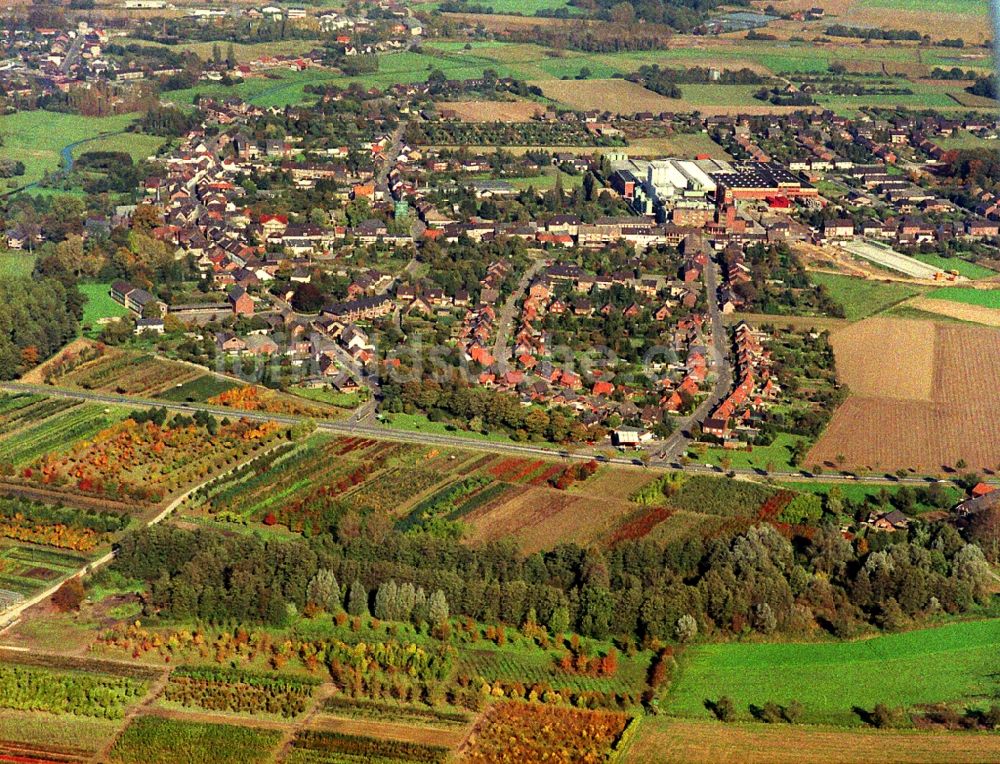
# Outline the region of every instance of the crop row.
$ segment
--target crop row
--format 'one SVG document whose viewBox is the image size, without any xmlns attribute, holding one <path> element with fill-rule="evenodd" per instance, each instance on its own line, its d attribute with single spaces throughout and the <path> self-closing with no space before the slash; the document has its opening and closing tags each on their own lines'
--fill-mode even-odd
<svg viewBox="0 0 1000 764">
<path fill-rule="evenodd" d="M 458 711 L 448 711 L 426 706 L 403 705 L 362 698 L 352 698 L 336 694 L 325 701 L 323 707 L 324 711 L 347 716 L 383 720 L 435 722 L 446 724 L 467 724 L 470 720 L 469 714 Z"/>
<path fill-rule="evenodd" d="M 383 758 L 407 762 L 425 762 L 431 764 L 444 761 L 449 751 L 444 747 L 405 741 L 372 738 L 329 731 L 305 730 L 298 733 L 293 741 L 293 748 L 306 750 L 324 754 L 331 754 L 329 758 L 310 759 L 310 761 L 341 761 L 343 757 L 353 757 L 349 760 L 369 760 Z"/>
<path fill-rule="evenodd" d="M 450 518 L 453 513 L 457 511 L 463 501 L 479 490 L 490 484 L 492 480 L 489 476 L 481 475 L 474 475 L 446 486 L 418 504 L 414 509 L 396 525 L 401 530 L 406 530 L 433 520 L 443 518 Z"/>
<path fill-rule="evenodd" d="M 291 718 L 304 712 L 317 682 L 242 671 L 212 668 L 182 667 L 173 672 L 165 692 L 165 699 L 186 706 L 197 706 L 205 709 L 249 713 L 263 712 Z"/>
<path fill-rule="evenodd" d="M 0 536 L 59 548 L 89 551 L 106 539 L 108 535 L 124 529 L 130 523 L 127 516 L 109 512 L 98 512 L 52 505 L 15 498 L 0 498 Z"/>
<path fill-rule="evenodd" d="M 19 665 L 0 665 L 0 705 L 9 708 L 24 710 L 37 710 L 55 713 L 69 713 L 87 716 L 110 718 L 121 718 L 127 705 L 136 700 L 145 690 L 145 684 L 129 678 L 96 675 L 77 672 L 61 673 L 42 668 Z"/>
<path fill-rule="evenodd" d="M 26 424 L 43 420 L 60 412 L 77 405 L 76 402 L 64 399 L 49 399 L 36 395 L 18 395 L 0 399 L 0 435 L 4 435 L 18 429 Z"/>
<path fill-rule="evenodd" d="M 15 438 L 0 442 L 0 464 L 18 465 L 30 462 L 49 452 L 78 440 L 90 437 L 108 426 L 112 421 L 99 406 L 93 405 L 78 406 L 43 421 L 21 433 Z"/>
</svg>

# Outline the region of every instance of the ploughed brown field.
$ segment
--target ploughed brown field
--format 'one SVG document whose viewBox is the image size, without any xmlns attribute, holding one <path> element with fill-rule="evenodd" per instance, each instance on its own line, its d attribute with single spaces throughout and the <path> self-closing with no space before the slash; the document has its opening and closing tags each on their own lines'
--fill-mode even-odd
<svg viewBox="0 0 1000 764">
<path fill-rule="evenodd" d="M 553 488 L 537 486 L 516 486 L 494 501 L 464 516 L 463 521 L 469 528 L 465 538 L 473 545 L 510 537 L 515 538 L 523 552 L 530 553 L 551 547 L 557 543 L 573 541 L 582 544 L 601 543 L 610 538 L 617 525 L 635 508 L 625 497 L 616 498 L 592 494 L 585 483 L 585 492 L 563 491 Z"/>
<path fill-rule="evenodd" d="M 536 114 L 545 111 L 539 104 L 527 101 L 458 101 L 456 102 L 442 102 L 438 104 L 439 109 L 454 111 L 461 120 L 467 122 L 529 122 Z"/>
<path fill-rule="evenodd" d="M 782 725 L 748 724 L 732 724 L 651 717 L 644 720 L 624 760 L 627 764 L 663 764 L 670 761 L 691 764 L 828 764 L 849 761 L 861 764 L 892 761 L 897 764 L 971 763 L 997 760 L 1000 756 L 1000 737 L 992 733 L 935 733 L 911 731 L 850 730 Z"/>
<path fill-rule="evenodd" d="M 743 101 L 723 104 L 706 104 L 680 99 L 668 98 L 645 88 L 637 83 L 619 79 L 594 80 L 541 80 L 530 83 L 541 88 L 546 97 L 580 110 L 600 109 L 615 113 L 632 114 L 638 111 L 663 112 L 682 112 L 699 111 L 704 114 L 768 114 L 807 110 L 812 107 L 794 107 L 776 106 L 762 102 L 747 103 Z"/>
<path fill-rule="evenodd" d="M 996 469 L 1000 463 L 1000 420 L 994 399 L 1000 387 L 1000 332 L 990 328 L 884 318 L 865 320 L 833 334 L 839 376 L 853 392 L 806 457 L 806 465 L 877 471 L 907 469 L 935 473 L 954 468 L 963 459 L 967 469 Z"/>
</svg>

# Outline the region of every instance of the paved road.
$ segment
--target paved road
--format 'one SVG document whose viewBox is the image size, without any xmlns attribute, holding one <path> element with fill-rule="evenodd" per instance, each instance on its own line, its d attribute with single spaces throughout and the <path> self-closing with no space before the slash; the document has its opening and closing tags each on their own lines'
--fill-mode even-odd
<svg viewBox="0 0 1000 764">
<path fill-rule="evenodd" d="M 511 353 L 511 349 L 508 344 L 512 333 L 513 324 L 517 314 L 518 304 L 528 288 L 532 280 L 545 263 L 544 259 L 537 259 L 530 265 L 505 303 L 498 318 L 496 333 L 492 350 L 492 355 L 499 363 L 502 371 L 507 371 L 507 361 Z"/>
<path fill-rule="evenodd" d="M 385 425 L 371 424 L 350 419 L 333 421 L 318 421 L 295 415 L 242 411 L 200 403 L 176 403 L 115 394 L 61 389 L 40 385 L 8 382 L 0 384 L 0 390 L 11 392 L 29 392 L 56 397 L 135 408 L 163 407 L 169 410 L 190 413 L 199 409 L 223 418 L 237 416 L 259 421 L 274 421 L 291 426 L 309 420 L 321 431 L 344 435 L 479 451 L 538 457 L 586 460 L 596 459 L 601 462 L 644 469 L 653 468 L 707 474 L 723 474 L 722 468 L 699 464 L 682 464 L 667 458 L 651 458 L 646 453 L 644 462 L 641 454 L 608 457 L 602 453 L 607 449 L 590 448 L 572 451 L 536 445 L 475 440 L 457 435 L 436 434 L 398 430 Z M 923 477 L 867 476 L 863 477 L 832 475 L 815 476 L 805 471 L 775 471 L 770 473 L 754 469 L 731 469 L 727 474 L 745 477 L 769 477 L 777 479 L 800 480 L 816 479 L 821 482 L 861 483 L 891 485 L 925 485 L 933 479 Z"/>
<path fill-rule="evenodd" d="M 377 191 L 381 191 L 387 200 L 390 196 L 389 191 L 389 174 L 395 165 L 401 151 L 406 122 L 400 122 L 393 134 L 389 145 L 384 152 L 376 173 L 375 183 Z"/>
<path fill-rule="evenodd" d="M 713 341 L 708 349 L 711 356 L 712 365 L 717 374 L 716 382 L 709 396 L 699 404 L 691 414 L 677 422 L 674 432 L 663 441 L 650 446 L 649 450 L 656 454 L 659 461 L 675 462 L 686 450 L 691 440 L 690 431 L 695 424 L 701 425 L 707 419 L 711 412 L 729 393 L 733 385 L 732 369 L 729 357 L 729 340 L 719 308 L 717 295 L 718 281 L 717 263 L 710 257 L 704 271 L 704 280 Z"/>
</svg>

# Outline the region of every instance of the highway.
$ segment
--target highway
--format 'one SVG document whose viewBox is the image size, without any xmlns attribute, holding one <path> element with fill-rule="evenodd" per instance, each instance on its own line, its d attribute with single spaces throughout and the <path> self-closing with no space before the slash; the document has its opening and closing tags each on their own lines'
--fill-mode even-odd
<svg viewBox="0 0 1000 764">
<path fill-rule="evenodd" d="M 118 394 L 65 389 L 17 382 L 0 382 L 0 390 L 12 393 L 31 393 L 101 404 L 134 408 L 164 407 L 168 410 L 189 413 L 201 410 L 220 417 L 241 417 L 258 421 L 272 421 L 289 425 L 311 422 L 321 431 L 341 435 L 514 455 L 581 460 L 595 459 L 601 462 L 635 469 L 676 470 L 697 474 L 724 474 L 742 477 L 804 481 L 813 480 L 824 483 L 860 483 L 880 485 L 923 485 L 934 482 L 934 478 L 913 476 L 899 477 L 887 475 L 863 476 L 836 474 L 814 475 L 806 471 L 766 471 L 751 469 L 732 469 L 727 471 L 711 465 L 680 462 L 644 454 L 608 456 L 607 448 L 561 449 L 557 446 L 547 446 L 479 440 L 456 435 L 415 432 L 395 429 L 388 426 L 357 421 L 353 418 L 333 421 L 321 421 L 302 416 L 237 410 L 203 403 L 178 403 Z"/>
</svg>

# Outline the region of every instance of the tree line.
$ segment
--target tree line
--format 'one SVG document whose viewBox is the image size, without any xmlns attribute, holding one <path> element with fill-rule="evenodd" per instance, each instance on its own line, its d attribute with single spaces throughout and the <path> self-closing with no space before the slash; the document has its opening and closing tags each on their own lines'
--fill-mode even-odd
<svg viewBox="0 0 1000 764">
<path fill-rule="evenodd" d="M 14 379 L 53 354 L 77 335 L 83 307 L 83 297 L 75 286 L 65 284 L 54 278 L 17 278 L 0 281 L 0 379 Z"/>
<path fill-rule="evenodd" d="M 662 546 L 646 541 L 626 541 L 608 552 L 566 544 L 524 557 L 511 541 L 491 543 L 473 550 L 451 539 L 399 533 L 373 513 L 359 535 L 340 539 L 335 530 L 306 540 L 280 541 L 243 536 L 229 537 L 216 530 L 155 526 L 124 538 L 115 565 L 119 572 L 149 584 L 147 610 L 174 618 L 226 622 L 283 624 L 292 608 L 300 610 L 311 603 L 324 609 L 340 602 L 350 614 L 438 620 L 449 615 L 470 617 L 485 623 L 523 624 L 530 615 L 558 633 L 567 629 L 600 639 L 613 634 L 635 640 L 673 638 L 692 629 L 714 638 L 751 633 L 792 635 L 811 633 L 819 628 L 845 638 L 872 627 L 894 629 L 935 613 L 967 613 L 989 600 L 989 567 L 979 546 L 967 543 L 951 525 L 913 522 L 908 532 L 876 533 L 848 542 L 834 525 L 821 527 L 809 538 L 787 539 L 770 525 L 753 526 L 712 539 L 687 539 Z M 353 582 L 344 593 L 336 582 Z"/>
</svg>

